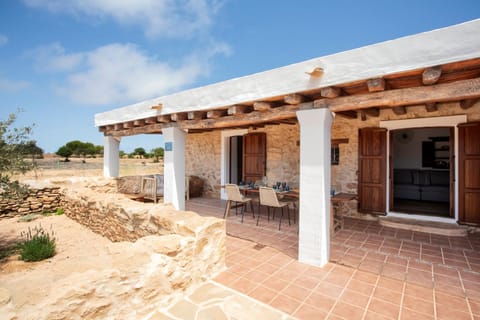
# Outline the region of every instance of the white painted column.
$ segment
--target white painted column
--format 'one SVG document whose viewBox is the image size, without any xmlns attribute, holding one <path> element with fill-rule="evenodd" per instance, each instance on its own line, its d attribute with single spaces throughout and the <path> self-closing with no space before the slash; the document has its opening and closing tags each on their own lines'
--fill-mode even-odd
<svg viewBox="0 0 480 320">
<path fill-rule="evenodd" d="M 104 177 L 119 177 L 119 149 L 121 137 L 104 136 L 104 141 Z"/>
<path fill-rule="evenodd" d="M 298 111 L 297 116 L 300 126 L 300 194 L 299 217 L 299 241 L 298 250 L 299 261 L 318 266 L 323 266 L 328 262 L 330 253 L 330 222 L 331 218 L 330 207 L 330 179 L 331 127 L 333 119 L 332 113 L 327 108 Z"/>
<path fill-rule="evenodd" d="M 185 210 L 185 155 L 186 133 L 182 130 L 175 127 L 170 127 L 162 130 L 165 142 L 164 167 L 164 203 L 170 203 L 178 210 Z"/>
</svg>

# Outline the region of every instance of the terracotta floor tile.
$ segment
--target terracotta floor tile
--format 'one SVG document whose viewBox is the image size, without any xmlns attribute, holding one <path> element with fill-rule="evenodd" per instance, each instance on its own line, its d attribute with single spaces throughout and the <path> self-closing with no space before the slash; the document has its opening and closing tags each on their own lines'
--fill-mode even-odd
<svg viewBox="0 0 480 320">
<path fill-rule="evenodd" d="M 228 272 L 229 271 L 236 274 L 240 276 L 242 276 L 246 274 L 251 271 L 251 268 L 246 267 L 240 264 L 237 264 L 233 266 L 228 268 Z"/>
<path fill-rule="evenodd" d="M 262 302 L 267 304 L 271 302 L 274 297 L 277 296 L 278 293 L 275 291 L 262 285 L 258 285 L 253 291 L 249 293 L 249 296 Z"/>
<path fill-rule="evenodd" d="M 437 305 L 436 309 L 437 319 L 442 320 L 453 320 L 451 319 L 460 320 L 469 320 L 471 319 L 471 315 L 468 310 L 468 309 L 461 310 L 457 310 L 441 305 Z"/>
<path fill-rule="evenodd" d="M 358 270 L 353 274 L 352 279 L 353 279 L 365 282 L 371 285 L 375 285 L 379 276 L 375 274 L 373 274 L 369 272 Z"/>
<path fill-rule="evenodd" d="M 391 320 L 394 319 L 371 311 L 367 311 L 365 316 L 364 320 Z"/>
<path fill-rule="evenodd" d="M 352 289 L 348 289 L 344 291 L 342 295 L 339 299 L 339 301 L 347 302 L 348 303 L 354 305 L 358 307 L 364 308 L 366 307 L 368 302 L 369 302 L 370 296 L 368 295 L 363 294 L 356 291 L 350 290 Z"/>
<path fill-rule="evenodd" d="M 333 298 L 323 294 L 321 294 L 317 292 L 313 292 L 304 302 L 312 306 L 320 309 L 326 312 L 329 312 L 331 308 L 332 308 L 336 301 L 336 298 Z"/>
<path fill-rule="evenodd" d="M 227 286 L 230 286 L 233 282 L 237 281 L 240 277 L 239 275 L 234 273 L 227 270 L 223 272 L 213 279 L 214 280 L 218 282 Z"/>
<path fill-rule="evenodd" d="M 399 249 L 398 248 L 382 246 L 383 247 L 380 247 L 379 251 L 388 255 L 398 255 L 399 251 Z"/>
<path fill-rule="evenodd" d="M 343 302 L 341 302 L 341 301 L 337 303 L 332 312 L 333 314 L 349 320 L 362 319 L 365 309 Z"/>
<path fill-rule="evenodd" d="M 289 282 L 283 281 L 285 280 L 278 279 L 274 277 L 270 277 L 261 283 L 263 285 L 277 292 L 279 292 L 281 291 L 289 285 Z"/>
<path fill-rule="evenodd" d="M 245 274 L 243 277 L 251 281 L 258 283 L 260 283 L 267 279 L 269 276 L 270 278 L 270 274 L 269 274 L 257 269 L 255 269 Z"/>
<path fill-rule="evenodd" d="M 424 271 L 413 269 L 409 269 L 408 271 L 407 278 L 407 282 L 408 282 L 420 285 L 429 288 L 433 287 L 433 283 L 432 274 L 433 273 Z"/>
<path fill-rule="evenodd" d="M 300 306 L 301 302 L 290 297 L 285 295 L 279 294 L 271 301 L 270 305 L 277 309 L 278 309 L 286 313 L 291 314 Z"/>
<path fill-rule="evenodd" d="M 280 269 L 273 273 L 271 276 L 284 281 L 289 282 L 293 281 L 298 275 L 297 273 L 291 271 L 287 268 L 280 268 Z"/>
<path fill-rule="evenodd" d="M 469 269 L 469 266 L 467 262 L 466 261 L 454 260 L 446 259 L 445 257 L 444 262 L 444 264 L 448 266 L 451 266 L 460 268 L 465 269 Z"/>
<path fill-rule="evenodd" d="M 291 284 L 285 288 L 282 292 L 282 294 L 303 302 L 308 296 L 311 292 L 310 290 L 306 290 L 306 289 L 295 284 Z"/>
<path fill-rule="evenodd" d="M 363 261 L 358 268 L 359 269 L 365 271 L 371 272 L 376 274 L 380 274 L 383 266 L 383 263 L 379 261 Z"/>
<path fill-rule="evenodd" d="M 282 254 L 277 254 L 279 255 L 276 255 L 267 261 L 271 264 L 279 266 L 283 266 L 293 260 L 292 258 L 286 255 Z"/>
<path fill-rule="evenodd" d="M 236 281 L 230 284 L 229 287 L 230 287 L 245 294 L 249 294 L 251 292 L 255 290 L 255 289 L 258 285 L 258 283 L 254 282 L 251 281 L 242 277 L 243 278 L 240 278 Z"/>
<path fill-rule="evenodd" d="M 434 315 L 433 313 L 428 315 L 426 314 L 420 313 L 410 309 L 406 308 L 402 308 L 401 312 L 401 316 L 400 319 L 403 320 L 430 320 L 434 319 Z"/>
<path fill-rule="evenodd" d="M 475 315 L 480 316 L 480 300 L 470 299 L 468 299 L 468 302 L 470 306 L 471 310 L 471 312 Z"/>
<path fill-rule="evenodd" d="M 459 270 L 460 275 L 463 281 L 467 281 L 474 282 L 478 283 L 480 286 L 480 273 L 473 272 L 464 270 Z"/>
<path fill-rule="evenodd" d="M 405 282 L 394 279 L 390 279 L 385 277 L 380 277 L 378 283 L 377 282 L 377 287 L 379 287 L 391 290 L 397 292 L 403 292 L 404 284 L 404 283 Z"/>
<path fill-rule="evenodd" d="M 347 289 L 366 295 L 370 295 L 372 293 L 375 286 L 375 283 L 371 284 L 360 280 L 352 279 L 351 279 L 346 288 Z"/>
<path fill-rule="evenodd" d="M 303 304 L 294 312 L 293 316 L 298 319 L 303 320 L 320 319 L 318 320 L 326 319 L 328 313 L 312 306 L 308 304 Z"/>
<path fill-rule="evenodd" d="M 386 262 L 389 264 L 394 264 L 402 266 L 407 266 L 409 260 L 403 257 L 395 256 L 387 256 Z"/>
<path fill-rule="evenodd" d="M 321 294 L 326 295 L 332 298 L 338 298 L 341 294 L 344 288 L 323 281 L 315 288 L 314 292 L 320 293 Z"/>
<path fill-rule="evenodd" d="M 294 283 L 299 286 L 303 287 L 304 289 L 311 290 L 317 286 L 320 282 L 321 280 L 317 278 L 305 274 L 301 274 L 298 278 L 295 279 Z"/>
<path fill-rule="evenodd" d="M 433 302 L 432 300 L 428 301 L 424 300 L 425 299 L 420 299 L 412 295 L 405 295 L 403 299 L 403 307 L 406 308 L 413 310 L 417 312 L 422 313 L 428 315 L 434 315 L 434 311 L 435 307 Z"/>
<path fill-rule="evenodd" d="M 356 256 L 361 258 L 366 257 L 364 256 L 368 253 L 364 250 L 362 250 L 358 248 L 349 248 L 346 253 L 348 255 Z"/>
<path fill-rule="evenodd" d="M 400 308 L 400 304 L 393 304 L 379 299 L 373 298 L 370 302 L 368 309 L 370 311 L 372 311 L 379 314 L 392 319 L 397 319 L 399 312 Z"/>
<path fill-rule="evenodd" d="M 339 261 L 339 263 L 343 265 L 353 267 L 351 268 L 356 268 L 360 265 L 363 260 L 363 258 L 361 257 L 350 255 L 346 254 L 348 255 L 344 255 Z"/>
<path fill-rule="evenodd" d="M 400 304 L 402 297 L 402 292 L 400 291 L 395 290 L 395 291 L 380 287 L 376 287 L 373 296 L 374 298 L 389 302 L 393 304 Z"/>
<path fill-rule="evenodd" d="M 333 266 L 333 264 L 328 264 L 322 268 L 314 266 L 309 266 L 307 270 L 303 273 L 320 280 L 324 279 L 326 276 L 330 271 Z"/>
<path fill-rule="evenodd" d="M 270 274 L 270 275 L 276 272 L 279 268 L 279 266 L 268 263 L 270 262 L 267 262 L 259 264 L 255 270 L 258 270 L 263 273 Z M 250 269 L 249 273 L 251 271 Z"/>
<path fill-rule="evenodd" d="M 440 307 L 444 307 L 448 309 L 457 310 L 468 310 L 468 307 L 466 298 L 455 296 L 448 294 L 439 292 L 435 292 L 435 301 L 437 309 Z"/>
</svg>

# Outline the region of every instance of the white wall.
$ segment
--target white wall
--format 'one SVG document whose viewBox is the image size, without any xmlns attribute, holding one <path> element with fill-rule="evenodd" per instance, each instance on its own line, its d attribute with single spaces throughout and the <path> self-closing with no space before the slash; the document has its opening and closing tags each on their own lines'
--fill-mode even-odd
<svg viewBox="0 0 480 320">
<path fill-rule="evenodd" d="M 394 144 L 393 149 L 394 168 L 415 168 L 422 169 L 422 142 L 431 140 L 428 137 L 449 136 L 450 133 L 449 128 L 417 128 L 413 129 L 402 129 L 393 131 L 393 140 Z"/>
</svg>

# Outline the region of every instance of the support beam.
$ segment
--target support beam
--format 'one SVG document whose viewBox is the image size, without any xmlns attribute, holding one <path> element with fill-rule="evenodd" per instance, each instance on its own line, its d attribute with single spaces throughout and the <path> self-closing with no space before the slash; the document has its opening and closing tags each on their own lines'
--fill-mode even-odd
<svg viewBox="0 0 480 320">
<path fill-rule="evenodd" d="M 299 261 L 321 267 L 328 263 L 330 252 L 330 222 L 331 218 L 330 203 L 330 178 L 331 126 L 334 118 L 328 108 L 313 110 L 306 110 L 297 112 L 297 116 L 300 126 L 300 188 L 301 194 L 299 206 L 299 232 L 298 253 Z"/>
<path fill-rule="evenodd" d="M 302 103 L 307 99 L 305 97 L 299 94 L 289 94 L 284 97 L 284 103 L 294 105 Z"/>
<path fill-rule="evenodd" d="M 171 121 L 175 122 L 182 121 L 187 119 L 187 113 L 175 113 L 170 115 Z"/>
<path fill-rule="evenodd" d="M 254 102 L 253 107 L 254 110 L 257 111 L 264 112 L 262 111 L 267 111 L 272 109 L 272 107 L 271 103 L 267 102 Z"/>
<path fill-rule="evenodd" d="M 462 100 L 467 99 L 480 98 L 480 77 L 474 79 L 462 80 L 450 83 L 446 83 L 420 87 L 391 90 L 387 90 L 382 92 L 377 92 L 361 95 L 339 97 L 335 99 L 322 99 L 314 101 L 314 106 L 317 108 L 329 107 L 332 112 L 338 112 L 352 110 L 367 109 L 373 107 L 393 107 L 424 104 L 432 102 L 445 102 Z"/>
<path fill-rule="evenodd" d="M 424 85 L 431 85 L 437 83 L 442 73 L 442 70 L 440 66 L 434 66 L 436 67 L 432 67 L 425 69 L 422 75 L 422 81 Z"/>
<path fill-rule="evenodd" d="M 434 112 L 438 110 L 437 105 L 435 102 L 430 102 L 432 103 L 427 103 L 426 102 L 425 107 L 427 111 L 428 112 Z"/>
<path fill-rule="evenodd" d="M 243 105 L 235 105 L 230 107 L 229 107 L 227 112 L 229 116 L 230 115 L 236 115 L 248 113 L 252 111 L 252 107 L 251 106 Z"/>
<path fill-rule="evenodd" d="M 325 88 L 321 88 L 321 96 L 325 98 L 335 98 L 339 96 L 341 92 L 341 90 L 340 88 L 332 87 L 327 87 Z"/>
<path fill-rule="evenodd" d="M 126 129 L 132 128 L 134 127 L 133 122 L 134 121 L 128 121 L 130 122 L 126 122 L 123 124 L 123 128 Z"/>
<path fill-rule="evenodd" d="M 187 113 L 187 119 L 190 120 L 197 120 L 204 119 L 206 117 L 206 113 L 203 111 L 192 111 Z"/>
<path fill-rule="evenodd" d="M 163 132 L 165 143 L 164 166 L 164 203 L 170 203 L 178 210 L 185 210 L 185 151 L 186 133 L 177 127 L 164 128 Z"/>
<path fill-rule="evenodd" d="M 134 119 L 133 124 L 135 127 L 144 126 L 145 124 L 145 120 L 143 119 L 138 119 L 140 120 L 135 120 Z"/>
<path fill-rule="evenodd" d="M 145 119 L 145 123 L 148 124 L 152 124 L 157 123 L 157 117 L 153 117 Z"/>
<path fill-rule="evenodd" d="M 367 84 L 369 92 L 375 92 L 384 91 L 386 87 L 385 80 L 382 78 L 374 78 L 376 79 L 371 79 L 367 80 Z"/>
<path fill-rule="evenodd" d="M 121 137 L 104 136 L 104 158 L 103 160 L 104 176 L 111 178 L 119 176 L 119 149 Z"/>
<path fill-rule="evenodd" d="M 394 107 L 392 108 L 393 112 L 397 115 L 403 115 L 407 113 L 406 107 L 404 106 L 397 106 L 399 107 Z"/>
<path fill-rule="evenodd" d="M 227 110 L 211 110 L 207 112 L 207 118 L 210 119 L 217 119 L 219 118 L 227 115 Z"/>
<path fill-rule="evenodd" d="M 157 116 L 157 122 L 162 123 L 169 123 L 171 121 L 171 117 L 168 115 L 160 115 L 162 116 Z"/>
<path fill-rule="evenodd" d="M 480 99 L 466 99 L 468 100 L 464 100 L 460 101 L 460 107 L 465 110 L 470 108 L 478 102 L 480 101 Z"/>
</svg>

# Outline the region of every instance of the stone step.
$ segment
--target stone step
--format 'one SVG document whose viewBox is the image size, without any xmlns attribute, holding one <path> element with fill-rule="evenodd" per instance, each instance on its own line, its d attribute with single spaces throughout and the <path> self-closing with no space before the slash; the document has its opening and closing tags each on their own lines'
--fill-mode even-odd
<svg viewBox="0 0 480 320">
<path fill-rule="evenodd" d="M 459 225 L 455 223 L 449 223 L 432 221 L 428 221 L 405 218 L 394 217 L 390 217 L 379 217 L 379 224 L 383 226 L 388 227 L 420 232 L 436 234 L 440 235 L 458 237 L 467 236 L 468 232 L 468 227 Z"/>
</svg>

